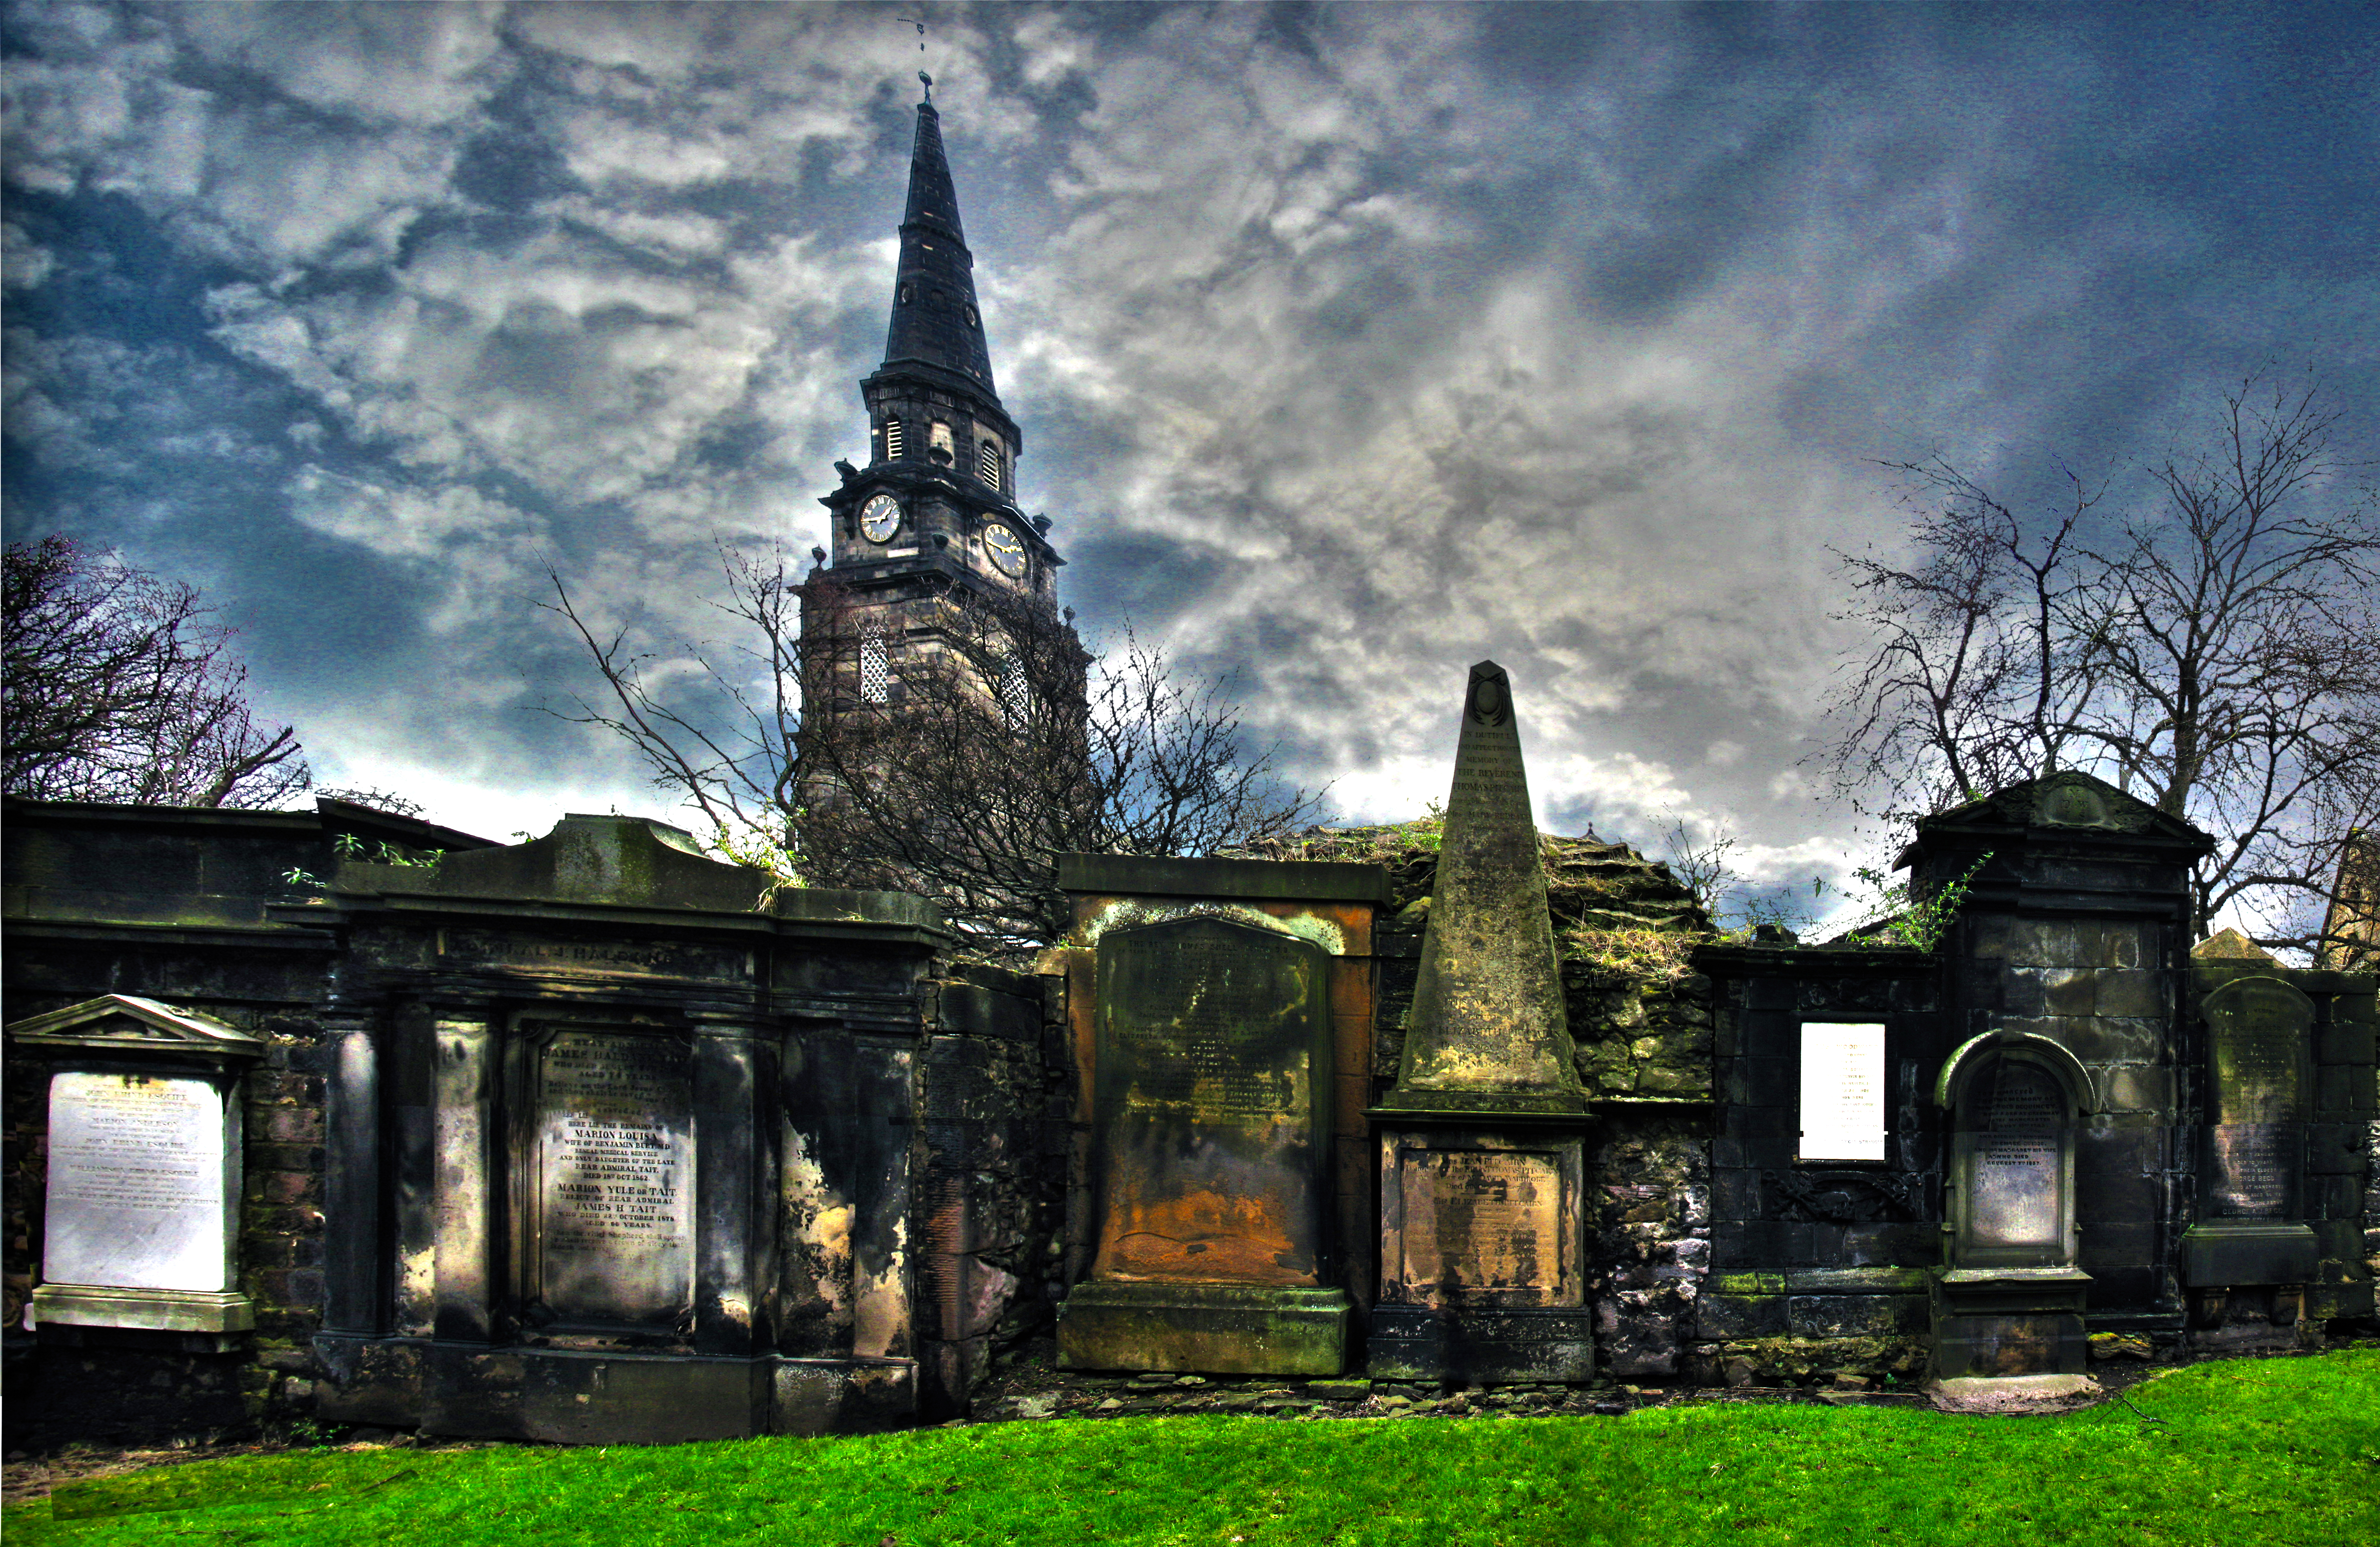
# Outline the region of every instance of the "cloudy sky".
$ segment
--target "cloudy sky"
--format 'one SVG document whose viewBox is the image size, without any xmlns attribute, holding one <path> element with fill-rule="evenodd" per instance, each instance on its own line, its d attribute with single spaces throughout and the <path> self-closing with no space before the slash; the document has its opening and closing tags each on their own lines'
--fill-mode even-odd
<svg viewBox="0 0 2380 1547">
<path fill-rule="evenodd" d="M 1348 820 L 1410 816 L 1444 792 L 1463 667 L 1492 656 L 1513 673 L 1543 822 L 1643 839 L 1672 817 L 1742 834 L 1738 862 L 1783 885 L 1867 855 L 1800 762 L 1846 634 L 1832 548 L 1891 545 L 1900 526 L 1883 461 L 1940 453 L 2021 497 L 2060 464 L 2109 470 L 2194 432 L 2226 385 L 2267 359 L 2323 373 L 2357 453 L 2377 457 L 2380 24 L 2366 6 L 967 6 L 14 5 L 6 6 L 6 524 L 11 541 L 61 530 L 201 587 L 237 626 L 263 706 L 298 725 L 321 783 L 404 790 L 439 820 L 501 837 L 575 810 L 662 806 L 620 749 L 539 711 L 587 685 L 582 661 L 535 603 L 550 563 L 598 613 L 637 623 L 660 650 L 714 638 L 715 543 L 817 542 L 835 457 L 866 458 L 858 381 L 880 358 L 919 67 L 933 71 L 1002 391 L 1027 437 L 1018 491 L 1070 559 L 1062 586 L 1087 629 L 1112 640 L 1127 619 L 1196 674 L 1233 673 L 1250 726 Z"/>
</svg>

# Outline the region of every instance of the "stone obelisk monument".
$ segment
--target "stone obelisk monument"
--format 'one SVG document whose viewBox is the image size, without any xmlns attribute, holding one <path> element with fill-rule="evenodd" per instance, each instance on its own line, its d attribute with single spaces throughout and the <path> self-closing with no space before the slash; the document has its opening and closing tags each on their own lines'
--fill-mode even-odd
<svg viewBox="0 0 2380 1547">
<path fill-rule="evenodd" d="M 1380 1140 L 1382 1236 L 1379 1296 L 1371 1319 L 1368 1356 L 1375 1377 L 1453 1381 L 1588 1381 L 1594 1372 L 1593 1338 L 1584 1275 L 1586 1098 L 1577 1078 L 1510 680 L 1503 668 L 1485 661 L 1470 671 L 1418 977 L 1397 1084 L 1371 1113 Z"/>
</svg>

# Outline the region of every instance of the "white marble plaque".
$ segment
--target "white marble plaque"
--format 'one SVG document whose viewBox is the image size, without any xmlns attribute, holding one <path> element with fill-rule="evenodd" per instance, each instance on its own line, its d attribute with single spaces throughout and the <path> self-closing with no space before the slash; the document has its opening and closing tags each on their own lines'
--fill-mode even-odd
<svg viewBox="0 0 2380 1547">
<path fill-rule="evenodd" d="M 216 1292 L 230 1288 L 228 1242 L 234 1226 L 236 1115 L 212 1086 L 202 1078 L 63 1070 L 52 1078 L 42 1277 L 51 1284 Z"/>
<path fill-rule="evenodd" d="M 1884 1054 L 1885 1027 L 1879 1023 L 1805 1023 L 1802 1028 L 1800 1082 L 1800 1159 L 1806 1161 L 1883 1161 L 1886 1151 Z"/>
</svg>

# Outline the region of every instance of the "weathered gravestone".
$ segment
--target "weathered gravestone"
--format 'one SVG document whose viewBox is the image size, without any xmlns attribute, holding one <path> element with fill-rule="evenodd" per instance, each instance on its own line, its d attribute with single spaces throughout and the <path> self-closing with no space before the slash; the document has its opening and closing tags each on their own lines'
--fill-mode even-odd
<svg viewBox="0 0 2380 1547">
<path fill-rule="evenodd" d="M 1945 1381 L 2080 1374 L 2088 1350 L 2082 1317 L 2091 1278 L 2076 1266 L 2075 1142 L 2082 1117 L 2092 1106 L 2090 1076 L 2068 1051 L 2047 1038 L 2004 1030 L 1977 1037 L 1950 1056 L 1937 1082 L 1937 1098 L 1952 1115 L 1951 1154 L 1946 1182 L 1949 1233 L 1949 1262 L 1934 1278 L 1933 1332 L 1935 1373 Z"/>
<path fill-rule="evenodd" d="M 2315 1017 L 2313 1002 L 2297 987 L 2277 976 L 2231 977 L 2205 993 L 2200 1008 L 2205 1030 L 2208 1112 L 2201 1169 L 2200 1218 L 2182 1237 L 2183 1282 L 2204 1301 L 2200 1320 L 2211 1324 L 2221 1317 L 2213 1298 L 2230 1287 L 2305 1285 L 2314 1278 L 2319 1251 L 2314 1231 L 2301 1218 L 2303 1152 Z"/>
<path fill-rule="evenodd" d="M 11 1025 L 10 1041 L 51 1061 L 42 1281 L 32 1294 L 29 1321 L 54 1327 L 123 1327 L 219 1338 L 254 1327 L 254 1309 L 237 1283 L 237 1251 L 243 1163 L 239 1076 L 262 1054 L 261 1042 L 218 1020 L 133 996 L 112 995 Z"/>
<path fill-rule="evenodd" d="M 1471 669 L 1415 997 L 1397 1083 L 1375 1109 L 1381 1179 L 1381 1282 L 1368 1338 L 1369 1370 L 1377 1377 L 1457 1381 L 1591 1379 L 1595 1348 L 1584 1267 L 1586 1101 L 1577 1077 L 1509 678 L 1492 661 Z"/>
<path fill-rule="evenodd" d="M 1078 1052 L 1087 1070 L 1082 1212 L 1089 1262 L 1059 1312 L 1061 1361 L 1071 1367 L 1329 1376 L 1344 1368 L 1351 1302 L 1338 1251 L 1344 1201 L 1332 1165 L 1344 1128 L 1360 1126 L 1361 1101 L 1341 1074 L 1361 1080 L 1368 1048 L 1368 925 L 1385 882 L 1377 866 L 1219 861 L 1154 861 L 1069 857 L 1063 874 L 1092 943 L 1071 949 L 1091 1033 Z"/>
</svg>

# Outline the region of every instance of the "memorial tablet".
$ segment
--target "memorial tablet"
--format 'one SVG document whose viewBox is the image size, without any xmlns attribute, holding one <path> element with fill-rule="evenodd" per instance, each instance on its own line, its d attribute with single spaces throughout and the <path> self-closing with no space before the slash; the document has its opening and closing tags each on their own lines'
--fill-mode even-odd
<svg viewBox="0 0 2380 1547">
<path fill-rule="evenodd" d="M 1802 1029 L 1800 1079 L 1800 1159 L 1806 1161 L 1881 1161 L 1885 1158 L 1884 1055 L 1885 1027 L 1879 1023 L 1807 1023 Z"/>
<path fill-rule="evenodd" d="M 2307 1064 L 2313 1032 L 2313 1008 L 2311 1000 L 2292 985 L 2275 978 L 2250 978 L 2228 983 L 2208 995 L 2204 1005 L 2212 1067 L 2212 1113 L 2205 1177 L 2206 1215 L 2213 1218 L 2288 1219 L 2296 1212 Z"/>
<path fill-rule="evenodd" d="M 237 1190 L 236 1118 L 214 1086 L 205 1078 L 63 1070 L 52 1078 L 43 1275 L 50 1283 L 182 1291 L 224 1291 L 231 1286 L 228 1246 Z"/>
<path fill-rule="evenodd" d="M 1402 1192 L 1401 1261 L 1394 1268 L 1405 1300 L 1421 1304 L 1450 1297 L 1509 1298 L 1531 1305 L 1582 1303 L 1572 1231 L 1563 1228 L 1564 1172 L 1572 1157 L 1568 1151 L 1426 1147 L 1402 1145 L 1390 1172 Z"/>
<path fill-rule="evenodd" d="M 2044 1068 L 2004 1057 L 1988 1076 L 1986 1088 L 1977 1095 L 1980 1125 L 1972 1140 L 1967 1235 L 1970 1245 L 1985 1248 L 2040 1248 L 2046 1251 L 2063 1250 L 2063 1181 L 2061 1168 L 2067 1101 L 2058 1080 Z"/>
<path fill-rule="evenodd" d="M 674 1327 L 692 1313 L 693 1131 L 690 1056 L 686 1042 L 665 1035 L 567 1030 L 555 1033 L 538 1049 L 536 1085 L 536 1301 L 558 1322 Z"/>
<path fill-rule="evenodd" d="M 1108 1280 L 1304 1285 L 1322 1284 L 1325 1192 L 1320 1121 L 1331 1067 L 1323 950 L 1308 941 L 1213 917 L 1192 917 L 1106 932 L 1098 944 L 1099 1008 L 1096 1093 L 1099 1245 L 1092 1275 Z"/>
</svg>

